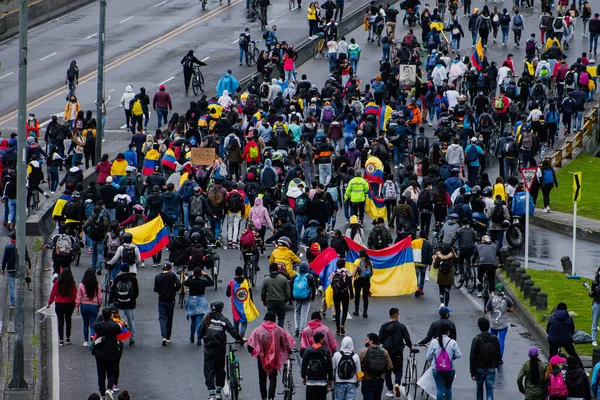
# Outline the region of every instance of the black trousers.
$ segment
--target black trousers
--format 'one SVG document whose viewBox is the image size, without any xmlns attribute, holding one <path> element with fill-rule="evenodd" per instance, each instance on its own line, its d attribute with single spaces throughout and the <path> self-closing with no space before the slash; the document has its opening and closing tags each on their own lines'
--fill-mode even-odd
<svg viewBox="0 0 600 400">
<path fill-rule="evenodd" d="M 215 389 L 224 387 L 226 377 L 225 366 L 225 359 L 226 351 L 225 347 L 214 347 L 210 348 L 204 347 L 204 369 L 205 383 L 209 391 L 214 391 Z"/>
<path fill-rule="evenodd" d="M 393 367 L 392 371 L 387 371 L 385 375 L 385 383 L 388 390 L 392 391 L 395 384 L 401 385 L 402 381 L 403 365 L 403 355 L 401 351 L 397 353 L 389 353 L 390 357 L 392 361 Z M 395 376 L 392 383 L 392 373 Z"/>
<path fill-rule="evenodd" d="M 130 130 L 131 130 L 131 120 L 132 114 L 130 110 L 125 109 L 125 113 L 127 129 Z M 134 132 L 133 130 L 132 132 Z"/>
<path fill-rule="evenodd" d="M 422 232 L 426 232 L 428 236 L 430 227 L 431 222 L 431 218 L 432 214 L 428 212 L 424 213 L 420 213 L 420 228 Z"/>
<path fill-rule="evenodd" d="M 354 281 L 355 297 L 355 310 L 358 311 L 360 303 L 361 290 L 362 291 L 363 303 L 364 301 L 363 309 L 363 313 L 367 313 L 369 301 L 369 292 L 371 284 L 370 279 L 362 278 L 358 278 Z"/>
<path fill-rule="evenodd" d="M 183 69 L 184 75 L 184 81 L 185 91 L 188 93 L 191 80 L 193 73 L 193 69 L 191 68 L 185 68 Z"/>
<path fill-rule="evenodd" d="M 338 19 L 338 11 L 339 13 L 339 20 L 337 21 L 341 21 L 343 17 L 344 3 L 343 1 L 340 2 L 336 1 L 336 8 L 335 12 L 334 19 Z"/>
<path fill-rule="evenodd" d="M 95 150 L 94 152 L 90 152 L 86 151 L 85 153 L 84 151 L 85 163 L 85 168 L 88 169 L 89 167 L 90 161 L 92 167 L 95 166 L 96 162 L 95 157 Z"/>
<path fill-rule="evenodd" d="M 495 271 L 498 266 L 490 265 L 478 265 L 477 269 L 478 279 L 480 283 L 478 285 L 478 291 L 482 291 L 483 281 L 483 275 L 487 272 L 488 283 L 489 291 L 493 293 L 495 286 Z"/>
<path fill-rule="evenodd" d="M 279 326 L 283 328 L 284 326 L 285 317 L 286 311 L 286 303 L 284 302 L 270 302 L 267 306 L 267 310 L 270 311 L 274 312 L 277 316 L 277 322 Z"/>
<path fill-rule="evenodd" d="M 573 343 L 572 343 L 549 342 L 549 352 L 550 352 L 549 356 L 550 358 L 555 355 L 558 355 L 558 351 L 561 346 L 565 351 L 566 351 L 568 355 L 575 357 L 579 360 L 579 364 L 582 365 L 581 361 L 574 347 Z"/>
<path fill-rule="evenodd" d="M 131 119 L 132 130 L 134 133 L 137 132 L 138 129 L 141 128 L 143 129 L 144 125 L 143 124 L 144 115 L 142 114 L 138 116 L 132 114 Z"/>
<path fill-rule="evenodd" d="M 262 365 L 260 357 L 257 357 L 258 366 L 259 386 L 261 397 L 263 399 L 274 399 L 276 395 L 277 375 L 277 371 L 275 368 L 270 376 L 267 375 Z M 269 381 L 269 387 L 267 393 L 267 376 Z"/>
<path fill-rule="evenodd" d="M 116 383 L 116 365 L 118 364 L 118 360 L 95 357 L 96 361 L 98 381 L 99 393 L 104 394 L 107 388 L 111 390 Z"/>
<path fill-rule="evenodd" d="M 541 190 L 542 188 L 543 197 L 544 207 L 548 207 L 550 204 L 550 193 L 553 187 L 553 185 L 549 184 L 551 185 L 542 185 Z"/>
<path fill-rule="evenodd" d="M 440 302 L 444 304 L 447 307 L 449 305 L 450 293 L 452 285 L 438 285 L 439 289 L 439 294 Z"/>
<path fill-rule="evenodd" d="M 328 385 L 322 386 L 315 386 L 307 385 L 306 388 L 306 400 L 327 400 Z"/>
<path fill-rule="evenodd" d="M 351 202 L 351 207 L 352 215 L 356 215 L 362 223 L 364 217 L 365 203 L 363 202 Z"/>
<path fill-rule="evenodd" d="M 58 325 L 59 339 L 62 341 L 64 338 L 64 329 L 66 324 L 66 337 L 70 339 L 71 333 L 71 320 L 72 314 L 75 308 L 75 303 L 55 303 L 55 312 L 57 316 L 58 320 Z"/>
<path fill-rule="evenodd" d="M 348 292 L 340 294 L 334 294 L 333 299 L 335 312 L 335 316 L 336 330 L 340 332 L 340 325 L 345 325 L 345 323 L 347 316 L 349 304 L 349 293 Z"/>
</svg>

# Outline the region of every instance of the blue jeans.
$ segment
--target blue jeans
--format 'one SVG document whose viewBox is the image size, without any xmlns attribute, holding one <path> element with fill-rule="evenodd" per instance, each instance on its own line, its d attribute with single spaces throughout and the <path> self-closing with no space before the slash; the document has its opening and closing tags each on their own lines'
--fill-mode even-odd
<svg viewBox="0 0 600 400">
<path fill-rule="evenodd" d="M 504 173 L 505 177 L 512 176 L 516 176 L 517 170 L 516 172 L 517 163 L 517 159 L 515 158 L 504 158 Z"/>
<path fill-rule="evenodd" d="M 384 61 L 389 60 L 390 56 L 390 45 L 386 43 L 382 45 L 382 56 L 381 60 Z"/>
<path fill-rule="evenodd" d="M 183 202 L 183 217 L 184 221 L 183 222 L 185 230 L 188 230 L 189 226 L 189 202 Z"/>
<path fill-rule="evenodd" d="M 104 256 L 104 241 L 97 241 L 91 240 L 92 256 L 92 268 L 93 268 L 98 271 L 102 268 L 101 264 L 103 260 Z"/>
<path fill-rule="evenodd" d="M 594 302 L 592 308 L 592 327 L 591 332 L 592 332 L 591 336 L 593 341 L 596 341 L 598 332 L 598 322 L 600 318 L 600 304 Z"/>
<path fill-rule="evenodd" d="M 502 230 L 493 230 L 491 231 L 490 232 L 491 240 L 497 244 L 497 248 L 500 249 L 502 248 L 503 244 L 504 235 L 504 231 Z"/>
<path fill-rule="evenodd" d="M 483 400 L 483 387 L 485 382 L 486 394 L 486 400 L 493 400 L 493 395 L 495 379 L 495 368 L 476 368 L 476 385 L 477 389 L 476 394 L 476 400 Z"/>
<path fill-rule="evenodd" d="M 134 321 L 135 313 L 135 309 L 119 309 L 119 312 L 122 317 L 123 318 L 127 317 L 127 322 L 128 328 L 131 333 L 131 338 L 132 340 L 135 336 L 135 325 Z"/>
<path fill-rule="evenodd" d="M 305 176 L 307 182 L 312 182 L 312 167 L 309 161 L 303 161 L 302 164 L 302 168 L 304 172 Z"/>
<path fill-rule="evenodd" d="M 329 66 L 329 70 L 330 72 L 333 68 L 337 59 L 337 52 L 329 52 L 328 55 Z"/>
<path fill-rule="evenodd" d="M 459 52 L 460 49 L 460 37 L 452 37 L 452 48 Z"/>
<path fill-rule="evenodd" d="M 234 321 L 234 329 L 239 332 L 242 337 L 244 336 L 246 331 L 247 325 L 247 323 L 241 323 L 238 321 Z"/>
<path fill-rule="evenodd" d="M 395 165 L 399 165 L 404 163 L 405 153 L 404 149 L 394 145 L 393 150 L 393 155 L 394 163 Z"/>
<path fill-rule="evenodd" d="M 83 153 L 72 153 L 72 166 L 75 166 L 82 161 L 83 157 Z"/>
<path fill-rule="evenodd" d="M 589 46 L 590 52 L 593 50 L 594 53 L 596 53 L 598 45 L 598 39 L 599 35 L 598 33 L 592 34 L 594 33 L 590 33 Z"/>
<path fill-rule="evenodd" d="M 356 387 L 354 383 L 336 383 L 334 391 L 334 400 L 354 400 L 356 395 Z"/>
<path fill-rule="evenodd" d="M 477 31 L 471 31 L 472 39 L 472 45 L 475 46 L 477 42 L 478 35 Z"/>
<path fill-rule="evenodd" d="M 455 371 L 439 371 L 433 368 L 433 376 L 436 383 L 436 387 L 437 391 L 436 396 L 436 400 L 452 400 L 452 385 L 455 375 Z"/>
<path fill-rule="evenodd" d="M 500 28 L 501 28 L 502 36 L 502 43 L 507 43 L 509 35 L 509 25 L 503 26 L 505 25 L 501 25 Z"/>
<path fill-rule="evenodd" d="M 16 212 L 17 200 L 15 199 L 9 199 L 8 202 L 9 211 L 9 215 L 8 218 L 10 223 L 12 224 L 13 228 L 16 223 Z"/>
<path fill-rule="evenodd" d="M 583 123 L 583 111 L 576 111 L 575 122 L 575 126 L 574 130 L 576 131 L 582 129 Z"/>
<path fill-rule="evenodd" d="M 164 123 L 165 125 L 169 122 L 167 121 L 168 109 L 166 108 L 160 108 L 160 107 L 156 109 L 156 110 L 158 118 L 158 128 L 161 128 L 162 124 L 162 120 L 164 119 Z"/>
<path fill-rule="evenodd" d="M 320 164 L 318 165 L 319 177 L 319 182 L 324 185 L 328 185 L 331 178 L 332 172 L 332 166 L 331 162 L 326 164 Z"/>
<path fill-rule="evenodd" d="M 58 167 L 48 167 L 48 172 L 50 180 L 50 190 L 51 192 L 55 192 L 58 186 L 59 182 L 59 172 Z"/>
<path fill-rule="evenodd" d="M 370 400 L 381 399 L 381 394 L 383 390 L 384 379 L 371 379 L 369 380 L 363 380 L 361 384 L 361 391 L 363 395 L 363 400 Z"/>
<path fill-rule="evenodd" d="M 222 220 L 219 216 L 215 220 L 214 217 L 211 221 L 211 228 L 215 235 L 215 239 L 219 241 L 220 241 L 221 235 L 221 228 Z"/>
<path fill-rule="evenodd" d="M 239 61 L 241 65 L 243 61 L 244 52 L 246 54 L 245 61 L 246 59 L 246 63 L 248 63 L 248 54 L 246 48 L 240 46 L 239 49 Z"/>
<path fill-rule="evenodd" d="M 427 266 L 420 266 L 415 268 L 416 269 L 417 283 L 419 290 L 423 290 L 425 279 Z"/>
<path fill-rule="evenodd" d="M 165 339 L 170 340 L 171 336 L 173 320 L 174 312 L 175 301 L 160 301 L 159 299 L 158 303 L 159 325 L 160 325 L 161 337 Z"/>
<path fill-rule="evenodd" d="M 190 316 L 190 336 L 193 337 L 197 334 L 198 340 L 199 342 L 200 340 L 200 332 L 201 324 L 203 320 L 204 316 L 204 314 L 200 314 L 198 315 L 194 315 Z"/>
<path fill-rule="evenodd" d="M 115 216 L 116 212 L 114 208 L 110 209 L 109 208 L 105 208 L 106 211 L 109 217 L 109 220 L 112 221 L 116 219 Z"/>
<path fill-rule="evenodd" d="M 90 337 L 93 337 L 94 333 L 92 326 L 97 317 L 99 309 L 98 305 L 86 304 L 80 304 L 80 313 L 83 320 L 83 331 L 84 341 L 88 341 Z"/>
<path fill-rule="evenodd" d="M 355 54 L 351 55 L 350 54 L 349 59 L 350 65 L 355 74 L 357 73 L 358 59 L 358 55 L 353 55 Z"/>
<path fill-rule="evenodd" d="M 300 243 L 301 239 L 302 229 L 306 227 L 308 223 L 308 216 L 306 215 L 296 215 L 296 225 L 297 233 L 299 241 Z"/>
<path fill-rule="evenodd" d="M 7 272 L 7 276 L 9 292 L 10 301 L 10 305 L 14 307 L 16 303 L 15 300 L 15 278 L 16 280 L 15 272 Z"/>
<path fill-rule="evenodd" d="M 503 357 L 505 346 L 505 339 L 508 331 L 508 327 L 505 328 L 500 330 L 495 330 L 497 329 L 490 328 L 490 333 L 498 337 L 500 345 L 500 356 L 501 360 Z"/>
<path fill-rule="evenodd" d="M 344 145 L 346 152 L 347 150 L 348 152 L 350 143 L 353 141 L 355 136 L 354 133 L 344 132 L 343 137 L 344 141 Z"/>
</svg>

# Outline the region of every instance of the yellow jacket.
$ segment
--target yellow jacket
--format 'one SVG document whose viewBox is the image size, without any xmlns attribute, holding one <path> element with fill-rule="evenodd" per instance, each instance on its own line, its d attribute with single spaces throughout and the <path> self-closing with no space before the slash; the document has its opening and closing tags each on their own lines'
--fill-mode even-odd
<svg viewBox="0 0 600 400">
<path fill-rule="evenodd" d="M 496 200 L 496 196 L 500 194 L 502 201 L 507 201 L 507 194 L 505 186 L 503 183 L 497 183 L 493 186 L 492 193 L 492 200 L 494 201 Z"/>
<path fill-rule="evenodd" d="M 114 160 L 111 166 L 111 175 L 116 176 L 122 176 L 126 175 L 126 167 L 128 166 L 128 162 L 127 161 L 123 159 L 124 160 Z"/>
<path fill-rule="evenodd" d="M 63 118 L 65 120 L 71 120 L 70 118 L 73 106 L 74 108 L 75 106 L 75 114 L 78 114 L 81 108 L 80 104 L 78 102 L 74 103 L 68 102 L 67 103 L 65 107 Z"/>
<path fill-rule="evenodd" d="M 313 7 L 309 7 L 307 10 L 307 19 L 310 20 L 316 20 L 317 18 L 317 12 L 315 8 Z"/>
<path fill-rule="evenodd" d="M 285 265 L 286 271 L 290 278 L 294 276 L 296 272 L 293 268 L 293 263 L 299 264 L 301 261 L 290 249 L 284 246 L 278 246 L 272 253 L 269 260 L 270 263 L 282 263 Z"/>
</svg>

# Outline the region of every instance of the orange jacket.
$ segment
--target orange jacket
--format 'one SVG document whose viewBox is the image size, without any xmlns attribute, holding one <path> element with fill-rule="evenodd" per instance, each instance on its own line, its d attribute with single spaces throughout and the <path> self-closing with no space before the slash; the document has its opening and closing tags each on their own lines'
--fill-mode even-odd
<svg viewBox="0 0 600 400">
<path fill-rule="evenodd" d="M 410 105 L 408 107 L 410 111 L 414 114 L 413 115 L 411 119 L 408 123 L 409 125 L 412 124 L 420 124 L 422 123 L 422 119 L 421 112 L 418 106 L 415 105 L 414 107 Z"/>
</svg>

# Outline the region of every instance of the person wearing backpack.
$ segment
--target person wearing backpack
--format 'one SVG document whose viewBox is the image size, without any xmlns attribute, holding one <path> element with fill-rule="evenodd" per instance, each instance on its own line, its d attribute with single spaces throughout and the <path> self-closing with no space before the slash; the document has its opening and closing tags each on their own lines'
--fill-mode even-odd
<svg viewBox="0 0 600 400">
<path fill-rule="evenodd" d="M 245 196 L 238 189 L 238 185 L 234 183 L 232 186 L 232 190 L 225 196 L 225 205 L 227 212 L 227 229 L 228 245 L 231 247 L 237 247 L 239 238 L 239 230 L 241 222 L 245 215 Z"/>
<path fill-rule="evenodd" d="M 585 370 L 578 362 L 578 358 L 571 356 L 567 356 L 567 366 L 565 380 L 569 399 L 574 399 L 591 400 L 592 396 L 589 379 Z"/>
<path fill-rule="evenodd" d="M 386 397 L 392 397 L 395 395 L 398 399 L 400 396 L 400 387 L 402 383 L 403 359 L 403 351 L 405 346 L 409 347 L 410 351 L 414 351 L 408 330 L 405 325 L 399 322 L 399 312 L 398 308 L 390 308 L 389 312 L 390 320 L 382 325 L 379 332 L 379 338 L 383 348 L 387 351 L 392 361 L 393 369 L 385 373 L 385 381 L 387 389 Z M 392 383 L 392 372 L 394 375 L 394 386 Z"/>
<path fill-rule="evenodd" d="M 384 384 L 384 378 L 386 373 L 393 370 L 393 364 L 389 354 L 385 349 L 381 347 L 379 336 L 375 333 L 370 333 L 366 335 L 365 343 L 365 347 L 360 351 L 359 356 L 361 363 L 361 370 L 364 374 L 361 380 L 362 383 L 361 390 L 364 399 L 371 400 L 380 400 Z"/>
<path fill-rule="evenodd" d="M 563 364 L 565 364 L 567 360 L 564 358 L 554 354 L 550 359 L 545 372 L 545 381 L 547 386 L 546 391 L 548 400 L 566 400 L 568 397 L 568 390 L 565 379 L 566 372 L 563 368 Z"/>
<path fill-rule="evenodd" d="M 544 208 L 541 212 L 548 213 L 550 210 L 550 193 L 555 186 L 558 191 L 558 183 L 555 171 L 550 164 L 548 160 L 544 160 L 541 166 L 537 171 L 536 176 L 538 182 L 540 182 L 543 195 Z"/>
<path fill-rule="evenodd" d="M 135 315 L 136 301 L 139 295 L 139 288 L 138 281 L 135 275 L 130 273 L 130 266 L 127 264 L 121 264 L 118 275 L 114 278 L 109 296 L 109 304 L 114 304 L 119 311 L 119 314 L 124 315 L 127 319 L 127 325 L 131 335 L 129 342 L 129 346 L 133 346 L 135 343 Z"/>
<path fill-rule="evenodd" d="M 451 244 L 445 242 L 440 250 L 435 253 L 433 258 L 432 267 L 439 270 L 437 282 L 439 290 L 440 306 L 444 306 L 448 307 L 450 296 L 450 292 L 454 279 L 454 271 L 458 258 Z"/>
<path fill-rule="evenodd" d="M 447 326 L 446 329 L 441 329 L 438 333 L 437 339 L 430 342 L 427 355 L 427 360 L 432 362 L 433 375 L 436 385 L 437 394 L 435 399 L 442 400 L 446 395 L 446 399 L 452 398 L 452 385 L 455 375 L 455 370 L 454 361 L 460 359 L 462 355 L 457 342 L 449 337 L 450 330 Z"/>
<path fill-rule="evenodd" d="M 52 253 L 53 269 L 53 281 L 57 279 L 62 270 L 70 267 L 76 253 L 79 249 L 79 243 L 74 237 L 69 234 L 67 224 L 63 224 L 59 226 L 58 234 L 54 235 L 52 239 L 52 248 L 54 249 Z"/>
<path fill-rule="evenodd" d="M 385 226 L 385 221 L 381 216 L 375 219 L 373 228 L 369 234 L 367 244 L 367 248 L 375 250 L 380 250 L 386 248 L 392 244 L 393 240 L 389 230 Z"/>
<path fill-rule="evenodd" d="M 119 265 L 124 263 L 130 266 L 130 272 L 133 274 L 137 274 L 137 270 L 138 266 L 143 267 L 143 263 L 141 259 L 140 252 L 137 246 L 132 243 L 133 237 L 131 233 L 127 232 L 122 235 L 123 240 L 123 244 L 118 248 L 114 256 L 107 264 L 114 265 Z M 115 268 L 118 271 L 119 270 Z"/>
<path fill-rule="evenodd" d="M 336 269 L 329 277 L 329 281 L 332 287 L 333 293 L 333 301 L 335 313 L 336 329 L 336 335 L 345 334 L 345 323 L 349 307 L 349 302 L 354 299 L 354 294 L 352 288 L 352 278 L 350 272 L 345 267 L 345 260 L 339 258 L 336 264 Z"/>
<path fill-rule="evenodd" d="M 468 181 L 470 186 L 472 187 L 476 185 L 477 179 L 479 173 L 480 165 L 480 156 L 484 156 L 484 151 L 477 143 L 477 138 L 473 136 L 470 140 L 470 144 L 466 147 L 465 152 L 465 157 L 468 168 Z"/>
<path fill-rule="evenodd" d="M 361 363 L 359 355 L 354 352 L 354 344 L 351 336 L 345 336 L 342 340 L 339 351 L 332 356 L 333 371 L 335 379 L 334 392 L 334 400 L 341 400 L 356 399 L 356 389 L 358 385 L 358 375 L 361 371 Z"/>
<path fill-rule="evenodd" d="M 371 282 L 371 278 L 373 275 L 373 264 L 366 250 L 362 248 L 359 253 L 359 256 L 354 263 L 354 274 L 353 272 L 354 290 L 355 310 L 353 313 L 354 316 L 358 316 L 360 303 L 361 292 L 362 290 L 363 306 L 363 311 L 362 315 L 364 319 L 368 317 L 368 310 Z"/>
<path fill-rule="evenodd" d="M 321 332 L 315 332 L 313 339 L 313 345 L 306 349 L 302 358 L 301 375 L 303 383 L 306 387 L 306 400 L 327 400 L 328 388 L 332 387 L 334 378 L 332 361 L 330 351 L 324 346 L 325 340 L 325 335 Z"/>
<path fill-rule="evenodd" d="M 104 240 L 108 230 L 109 222 L 102 212 L 102 207 L 98 206 L 94 206 L 92 214 L 83 225 L 82 230 L 91 241 L 92 257 L 92 268 L 96 271 L 98 275 L 101 275 L 102 265 L 102 261 L 104 258 Z"/>
<path fill-rule="evenodd" d="M 492 316 L 490 333 L 495 336 L 498 337 L 500 345 L 500 353 L 499 364 L 503 364 L 503 358 L 505 346 L 505 340 L 508 330 L 509 325 L 508 316 L 508 312 L 514 312 L 514 303 L 509 297 L 504 294 L 504 283 L 497 283 L 495 289 L 495 294 L 490 298 L 485 306 L 485 313 L 489 312 Z"/>
<path fill-rule="evenodd" d="M 486 399 L 493 400 L 493 396 L 496 373 L 495 369 L 499 368 L 501 357 L 500 344 L 497 337 L 488 332 L 490 327 L 490 321 L 484 317 L 480 317 L 477 322 L 480 332 L 472 340 L 470 351 L 470 375 L 472 380 L 476 381 L 476 400 L 484 400 L 483 390 L 485 383 Z"/>
<path fill-rule="evenodd" d="M 486 215 L 490 222 L 489 228 L 488 230 L 492 241 L 497 243 L 498 249 L 501 249 L 503 245 L 504 233 L 507 229 L 507 226 L 503 222 L 510 219 L 510 214 L 508 208 L 502 199 L 500 194 L 497 194 L 494 200 L 494 204 L 488 208 Z"/>
<path fill-rule="evenodd" d="M 315 300 L 316 290 L 316 285 L 314 276 L 309 271 L 309 266 L 307 262 L 303 260 L 298 267 L 298 272 L 291 280 L 291 296 L 294 306 L 295 337 L 299 337 L 302 330 L 307 326 L 310 307 L 310 303 Z"/>
</svg>

